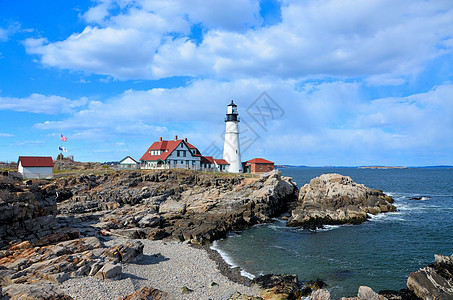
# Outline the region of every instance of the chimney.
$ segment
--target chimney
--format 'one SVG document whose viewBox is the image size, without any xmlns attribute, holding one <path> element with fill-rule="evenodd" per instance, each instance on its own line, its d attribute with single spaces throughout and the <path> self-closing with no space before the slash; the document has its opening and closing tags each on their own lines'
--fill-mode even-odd
<svg viewBox="0 0 453 300">
<path fill-rule="evenodd" d="M 187 138 L 185 138 L 184 141 L 187 142 Z"/>
<path fill-rule="evenodd" d="M 161 138 L 160 136 L 159 141 L 162 142 L 162 137 Z"/>
<path fill-rule="evenodd" d="M 175 140 L 178 140 L 178 137 L 179 136 L 175 135 Z"/>
</svg>

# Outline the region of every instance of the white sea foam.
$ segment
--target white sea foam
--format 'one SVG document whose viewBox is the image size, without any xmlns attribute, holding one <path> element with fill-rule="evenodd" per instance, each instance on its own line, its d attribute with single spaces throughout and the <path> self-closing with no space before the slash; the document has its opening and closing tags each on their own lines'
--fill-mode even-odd
<svg viewBox="0 0 453 300">
<path fill-rule="evenodd" d="M 221 250 L 218 246 L 217 240 L 216 242 L 215 240 L 213 244 L 210 248 L 213 250 L 217 251 L 225 262 L 231 267 L 229 268 L 234 268 L 239 267 L 239 266 L 235 264 L 230 256 L 225 252 Z M 252 279 L 254 279 L 256 276 L 246 271 L 242 268 L 240 266 L 240 274 L 245 277 Z"/>
<path fill-rule="evenodd" d="M 242 276 L 252 279 L 254 279 L 256 276 L 248 272 L 243 269 L 241 269 L 241 272 L 240 272 Z"/>
<path fill-rule="evenodd" d="M 322 232 L 326 231 L 330 231 L 341 227 L 341 225 L 324 225 L 323 228 L 317 229 L 317 231 L 321 231 Z"/>
<path fill-rule="evenodd" d="M 232 268 L 238 267 L 233 261 L 231 257 L 225 252 L 221 250 L 218 246 L 218 242 L 216 241 L 215 240 L 213 244 L 210 248 L 213 250 L 217 251 L 226 263 Z"/>
</svg>

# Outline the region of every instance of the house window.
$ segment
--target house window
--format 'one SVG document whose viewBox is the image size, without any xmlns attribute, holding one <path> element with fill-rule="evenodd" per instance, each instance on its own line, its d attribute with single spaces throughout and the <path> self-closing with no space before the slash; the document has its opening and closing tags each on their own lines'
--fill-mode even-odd
<svg viewBox="0 0 453 300">
<path fill-rule="evenodd" d="M 260 170 L 262 170 L 262 165 L 260 165 Z"/>
<path fill-rule="evenodd" d="M 184 164 L 184 161 L 181 161 L 181 164 Z"/>
<path fill-rule="evenodd" d="M 180 155 L 180 151 L 178 149 L 177 151 L 177 157 L 181 156 Z"/>
<path fill-rule="evenodd" d="M 186 151 L 182 150 L 182 154 L 184 154 L 181 156 L 186 157 Z"/>
</svg>

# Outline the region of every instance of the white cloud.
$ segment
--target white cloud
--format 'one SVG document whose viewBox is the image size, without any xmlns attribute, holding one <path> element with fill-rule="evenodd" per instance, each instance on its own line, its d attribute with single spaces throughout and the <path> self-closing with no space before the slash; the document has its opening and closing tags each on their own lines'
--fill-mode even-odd
<svg viewBox="0 0 453 300">
<path fill-rule="evenodd" d="M 111 76 L 120 79 L 151 79 L 178 76 L 218 76 L 231 79 L 254 77 L 276 77 L 300 79 L 309 76 L 357 77 L 368 76 L 371 84 L 397 85 L 422 69 L 427 61 L 443 54 L 452 52 L 451 37 L 453 33 L 453 9 L 448 2 L 405 1 L 342 1 L 338 0 L 298 2 L 285 0 L 282 4 L 282 22 L 269 27 L 260 27 L 259 3 L 251 0 L 217 1 L 112 1 L 103 0 L 86 12 L 83 17 L 95 26 L 87 26 L 83 32 L 69 36 L 66 40 L 51 43 L 41 39 L 29 39 L 25 44 L 28 53 L 39 55 L 44 65 Z M 201 43 L 190 39 L 191 26 L 200 24 L 204 29 Z"/>
<path fill-rule="evenodd" d="M 0 133 L 0 137 L 13 137 L 14 135 L 13 134 L 5 133 Z"/>
<path fill-rule="evenodd" d="M 70 113 L 75 111 L 75 109 L 80 107 L 86 104 L 87 99 L 83 98 L 78 100 L 72 100 L 62 97 L 54 95 L 48 96 L 40 94 L 32 94 L 28 97 L 24 98 L 0 97 L 0 110 L 9 110 L 27 112 L 35 113 L 52 114 Z"/>
<path fill-rule="evenodd" d="M 370 101 L 362 97 L 359 83 L 332 82 L 326 83 L 308 83 L 300 86 L 291 80 L 267 80 L 251 79 L 226 82 L 211 80 L 196 80 L 186 87 L 167 89 L 159 88 L 143 91 L 130 90 L 103 102 L 93 101 L 67 119 L 36 124 L 38 129 L 71 132 L 71 140 L 89 140 L 96 144 L 102 141 L 118 142 L 127 139 L 128 149 L 134 148 L 140 155 L 143 150 L 130 146 L 131 138 L 144 141 L 145 146 L 161 136 L 170 140 L 175 135 L 188 138 L 202 151 L 207 149 L 213 141 L 219 149 L 223 149 L 222 136 L 226 106 L 231 99 L 223 95 L 241 95 L 234 100 L 239 106 L 243 137 L 255 138 L 245 131 L 248 124 L 257 135 L 257 139 L 243 157 L 261 155 L 277 161 L 303 164 L 304 160 L 319 165 L 342 163 L 348 165 L 379 163 L 378 159 L 388 157 L 387 164 L 396 164 L 403 159 L 412 159 L 417 164 L 417 155 L 427 155 L 426 151 L 436 151 L 447 156 L 453 147 L 453 114 L 453 104 L 449 95 L 453 94 L 453 85 L 447 84 L 434 88 L 430 91 L 405 97 L 383 98 Z M 283 110 L 274 120 L 268 119 L 264 128 L 257 124 L 247 112 L 262 91 L 266 91 Z M 403 153 L 407 156 L 396 157 L 396 153 Z"/>
<path fill-rule="evenodd" d="M 8 39 L 8 35 L 7 30 L 6 30 L 2 28 L 0 28 L 0 41 L 6 41 Z"/>
</svg>

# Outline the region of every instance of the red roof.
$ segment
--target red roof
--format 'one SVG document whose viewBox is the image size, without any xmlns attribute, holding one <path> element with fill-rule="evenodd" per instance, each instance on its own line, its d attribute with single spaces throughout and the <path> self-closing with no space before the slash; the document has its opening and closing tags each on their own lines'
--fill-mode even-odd
<svg viewBox="0 0 453 300">
<path fill-rule="evenodd" d="M 275 163 L 262 158 L 255 158 L 253 159 L 246 162 L 248 164 L 254 163 L 257 164 L 273 164 Z"/>
<path fill-rule="evenodd" d="M 229 163 L 224 159 L 214 159 L 215 162 L 219 165 L 229 165 Z"/>
<path fill-rule="evenodd" d="M 201 159 L 201 164 L 214 164 L 214 160 L 212 156 L 202 156 Z"/>
<path fill-rule="evenodd" d="M 52 157 L 47 157 L 27 156 L 19 156 L 19 161 L 23 167 L 53 167 L 54 165 Z"/>
<path fill-rule="evenodd" d="M 140 158 L 140 161 L 149 161 L 166 160 L 171 153 L 176 149 L 181 142 L 184 142 L 188 147 L 188 148 L 197 150 L 197 154 L 194 154 L 194 156 L 202 156 L 200 155 L 198 149 L 189 143 L 181 139 L 177 140 L 163 141 L 157 141 L 152 144 L 148 149 L 144 155 Z M 159 155 L 151 155 L 149 152 L 153 150 L 162 150 L 163 152 Z"/>
</svg>

